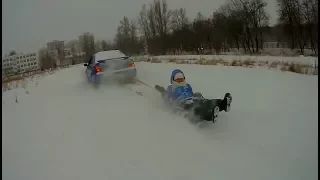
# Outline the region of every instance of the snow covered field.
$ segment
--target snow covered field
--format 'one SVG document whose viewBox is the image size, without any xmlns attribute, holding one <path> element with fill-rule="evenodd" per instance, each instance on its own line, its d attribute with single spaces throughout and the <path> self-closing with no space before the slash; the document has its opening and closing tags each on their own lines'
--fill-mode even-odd
<svg viewBox="0 0 320 180">
<path fill-rule="evenodd" d="M 314 66 L 316 62 L 317 65 L 318 63 L 318 57 L 306 56 L 285 57 L 283 56 L 267 56 L 269 55 L 264 56 L 260 56 L 240 55 L 163 55 L 159 56 L 153 56 L 152 59 L 160 60 L 164 61 L 175 60 L 194 60 L 194 61 L 202 59 L 209 60 L 222 60 L 231 62 L 235 60 L 238 61 L 252 60 L 258 63 L 261 62 L 268 62 L 268 64 L 271 64 L 272 62 L 289 63 L 293 62 L 291 63 L 310 65 Z M 147 58 L 144 56 L 137 56 L 136 59 L 142 59 Z"/>
<path fill-rule="evenodd" d="M 137 63 L 138 79 L 152 86 L 158 84 L 165 86 L 169 83 L 170 74 L 173 69 L 179 67 L 185 72 L 187 80 L 193 87 L 194 91 L 201 91 L 206 98 L 222 97 L 227 90 L 233 95 L 234 99 L 230 113 L 221 112 L 217 122 L 204 124 L 198 128 L 182 118 L 171 114 L 164 109 L 158 94 L 146 86 L 137 84 L 120 85 L 105 84 L 101 89 L 97 90 L 88 85 L 82 75 L 84 69 L 82 65 L 60 70 L 35 82 L 28 83 L 25 87 L 2 92 L 2 177 L 6 180 L 71 179 L 146 180 L 169 180 L 173 179 L 190 180 L 229 180 L 233 179 L 242 180 L 285 180 L 318 179 L 318 77 L 301 75 L 288 72 L 281 72 L 263 69 L 231 67 L 169 64 L 142 63 Z M 137 95 L 135 91 L 143 92 L 143 96 Z"/>
</svg>

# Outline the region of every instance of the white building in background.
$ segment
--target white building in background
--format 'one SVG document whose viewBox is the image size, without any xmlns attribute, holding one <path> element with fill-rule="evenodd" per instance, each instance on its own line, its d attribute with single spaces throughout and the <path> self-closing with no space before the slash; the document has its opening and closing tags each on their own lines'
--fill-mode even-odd
<svg viewBox="0 0 320 180">
<path fill-rule="evenodd" d="M 38 54 L 36 53 L 20 53 L 22 54 L 18 54 L 11 56 L 4 57 L 2 61 L 2 69 L 5 71 L 10 72 L 9 74 L 14 73 L 12 74 L 18 73 L 22 73 L 30 71 L 38 70 L 39 68 L 39 61 Z"/>
<path fill-rule="evenodd" d="M 35 53 L 27 53 L 18 55 L 17 59 L 16 60 L 16 64 L 18 72 L 22 73 L 25 72 L 37 70 L 39 69 L 39 61 L 38 54 L 34 52 Z"/>
<path fill-rule="evenodd" d="M 16 60 L 16 55 L 12 56 L 7 56 L 2 59 L 2 69 L 13 68 L 15 66 Z"/>
<path fill-rule="evenodd" d="M 2 59 L 2 76 L 6 76 L 11 75 L 17 73 L 16 62 L 17 55 L 12 55 L 14 56 L 7 56 Z"/>
</svg>

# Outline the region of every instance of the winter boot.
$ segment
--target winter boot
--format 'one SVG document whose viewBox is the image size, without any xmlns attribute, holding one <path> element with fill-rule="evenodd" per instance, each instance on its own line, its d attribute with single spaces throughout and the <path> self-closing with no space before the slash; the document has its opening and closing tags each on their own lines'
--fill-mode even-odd
<svg viewBox="0 0 320 180">
<path fill-rule="evenodd" d="M 220 110 L 219 105 L 218 105 L 214 106 L 214 108 L 212 110 L 212 122 L 215 123 L 216 122 L 219 115 Z"/>
<path fill-rule="evenodd" d="M 220 110 L 224 110 L 226 112 L 230 111 L 231 107 L 232 97 L 230 93 L 226 93 L 223 100 L 221 102 L 220 106 Z"/>
</svg>

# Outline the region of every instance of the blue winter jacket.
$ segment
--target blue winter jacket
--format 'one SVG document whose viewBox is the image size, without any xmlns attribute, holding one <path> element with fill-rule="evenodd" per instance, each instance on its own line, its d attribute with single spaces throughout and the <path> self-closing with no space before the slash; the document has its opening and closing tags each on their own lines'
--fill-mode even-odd
<svg viewBox="0 0 320 180">
<path fill-rule="evenodd" d="M 173 91 L 172 87 L 173 79 L 176 74 L 180 72 L 181 73 L 184 75 L 184 74 L 181 70 L 177 69 L 173 71 L 171 75 L 170 80 L 171 85 L 168 86 L 167 91 L 169 99 L 174 101 L 180 103 L 184 101 L 192 98 L 193 96 L 193 92 L 192 88 L 190 84 L 186 84 L 186 86 L 176 87 Z"/>
</svg>

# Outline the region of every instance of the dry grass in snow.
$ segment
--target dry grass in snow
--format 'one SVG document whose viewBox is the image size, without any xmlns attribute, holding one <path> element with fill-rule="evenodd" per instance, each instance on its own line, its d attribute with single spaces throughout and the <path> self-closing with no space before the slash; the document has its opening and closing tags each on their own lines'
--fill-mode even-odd
<svg viewBox="0 0 320 180">
<path fill-rule="evenodd" d="M 268 60 L 266 56 L 256 56 L 254 59 L 252 56 L 248 57 L 242 56 L 234 57 L 236 56 L 211 56 L 212 57 L 216 57 L 211 59 L 210 60 L 210 56 L 206 56 L 202 55 L 191 55 L 187 56 L 172 56 L 174 57 L 162 56 L 149 57 L 147 56 L 139 57 L 135 57 L 135 61 L 141 61 L 155 63 L 165 63 L 188 64 L 213 65 L 234 66 L 245 67 L 249 68 L 258 67 L 264 67 L 270 69 L 278 69 L 282 71 L 287 71 L 301 74 L 316 75 L 318 74 L 318 59 L 314 57 L 302 57 L 304 56 L 296 57 L 272 57 Z"/>
</svg>

